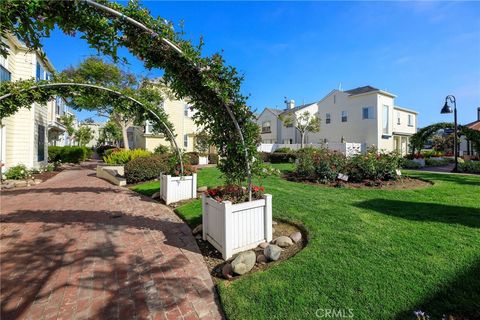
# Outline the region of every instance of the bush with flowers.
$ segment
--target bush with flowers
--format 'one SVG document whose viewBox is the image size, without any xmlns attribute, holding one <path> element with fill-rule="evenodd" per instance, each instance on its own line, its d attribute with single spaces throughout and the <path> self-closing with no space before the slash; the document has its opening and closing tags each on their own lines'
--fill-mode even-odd
<svg viewBox="0 0 480 320">
<path fill-rule="evenodd" d="M 227 185 L 213 188 L 209 188 L 206 192 L 207 195 L 212 198 L 217 202 L 230 201 L 234 204 L 237 203 L 247 202 L 249 200 L 248 191 L 247 189 L 241 186 L 235 185 Z M 252 185 L 252 200 L 258 200 L 263 198 L 264 192 L 264 187 L 260 186 Z"/>
<path fill-rule="evenodd" d="M 372 147 L 364 153 L 345 158 L 343 154 L 326 149 L 310 148 L 304 148 L 298 152 L 298 159 L 295 171 L 295 177 L 303 180 L 324 183 L 334 182 L 340 174 L 348 175 L 348 182 L 361 182 L 366 180 L 381 181 L 395 180 L 398 176 L 396 170 L 402 166 L 404 160 L 397 152 L 379 152 L 376 148 Z"/>
<path fill-rule="evenodd" d="M 25 179 L 30 178 L 32 174 L 30 170 L 28 170 L 26 166 L 22 164 L 19 164 L 8 169 L 8 170 L 5 174 L 6 179 L 17 180 L 21 180 Z"/>
</svg>

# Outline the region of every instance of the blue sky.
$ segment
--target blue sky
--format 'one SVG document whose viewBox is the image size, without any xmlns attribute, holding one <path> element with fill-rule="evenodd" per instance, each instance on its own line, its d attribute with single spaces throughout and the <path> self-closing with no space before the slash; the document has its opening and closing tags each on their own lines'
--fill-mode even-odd
<svg viewBox="0 0 480 320">
<path fill-rule="evenodd" d="M 364 85 L 370 85 L 397 94 L 396 105 L 420 111 L 419 125 L 424 126 L 437 121 L 451 121 L 453 116 L 439 114 L 447 93 L 456 95 L 460 124 L 476 120 L 476 108 L 480 106 L 480 2 L 177 2 L 143 1 L 144 5 L 148 7 L 155 16 L 159 15 L 175 23 L 184 20 L 186 36 L 196 42 L 202 34 L 206 43 L 205 54 L 210 54 L 223 49 L 227 62 L 236 67 L 245 75 L 243 93 L 251 95 L 249 102 L 253 109 L 260 111 L 266 106 L 283 108 L 284 95 L 298 103 L 318 101 L 330 91 L 341 86 L 345 90 Z M 46 53 L 58 70 L 78 63 L 87 56 L 95 53 L 83 40 L 66 36 L 56 31 L 52 37 L 44 41 Z M 130 65 L 123 67 L 142 75 L 159 76 L 161 71 L 147 71 L 143 69 L 141 63 L 132 58 Z M 84 119 L 88 113 L 82 112 L 79 117 Z"/>
</svg>

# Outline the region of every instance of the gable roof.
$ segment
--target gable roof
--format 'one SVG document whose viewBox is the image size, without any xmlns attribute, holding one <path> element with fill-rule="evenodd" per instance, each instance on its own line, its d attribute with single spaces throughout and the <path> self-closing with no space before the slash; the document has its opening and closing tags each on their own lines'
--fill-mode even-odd
<svg viewBox="0 0 480 320">
<path fill-rule="evenodd" d="M 291 112 L 295 112 L 302 109 L 310 106 L 314 104 L 316 104 L 316 102 L 312 102 L 314 103 L 308 103 L 298 106 L 295 107 L 291 109 L 286 109 L 280 111 L 282 112 L 278 115 L 282 114 L 285 114 Z"/>
<path fill-rule="evenodd" d="M 467 127 L 474 130 L 480 131 L 480 120 L 478 120 L 473 122 L 472 122 L 468 124 L 466 124 L 466 128 Z"/>
</svg>

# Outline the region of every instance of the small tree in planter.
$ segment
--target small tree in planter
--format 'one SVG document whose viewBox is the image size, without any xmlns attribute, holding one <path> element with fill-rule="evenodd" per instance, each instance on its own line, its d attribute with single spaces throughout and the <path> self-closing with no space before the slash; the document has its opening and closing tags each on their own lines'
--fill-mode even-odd
<svg viewBox="0 0 480 320">
<path fill-rule="evenodd" d="M 204 131 L 206 130 L 202 130 L 196 134 L 195 137 L 195 150 L 198 151 L 199 155 L 199 165 L 204 165 L 208 164 L 209 160 L 208 162 L 209 149 L 211 145 L 210 140 L 210 136 Z"/>
<path fill-rule="evenodd" d="M 175 155 L 170 158 L 167 172 L 161 173 L 160 178 L 160 196 L 168 206 L 168 204 L 197 197 L 197 177 L 196 170 L 188 163 L 184 156 L 183 163 L 183 168 L 178 159 L 178 156 Z"/>
</svg>

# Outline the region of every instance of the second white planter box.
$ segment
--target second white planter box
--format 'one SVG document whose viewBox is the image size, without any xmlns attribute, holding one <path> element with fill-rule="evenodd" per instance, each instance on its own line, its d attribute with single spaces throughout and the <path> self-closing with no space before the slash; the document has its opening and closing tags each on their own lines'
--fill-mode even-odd
<svg viewBox="0 0 480 320">
<path fill-rule="evenodd" d="M 199 165 L 207 165 L 208 163 L 208 157 L 204 156 L 199 156 Z"/>
<path fill-rule="evenodd" d="M 203 213 L 202 217 L 203 227 L 203 239 L 208 241 L 217 249 L 221 252 L 224 259 L 229 259 L 233 254 L 254 248 L 263 242 L 270 242 L 272 239 L 272 196 L 266 193 L 263 199 L 243 203 L 233 204 L 230 201 L 218 202 L 204 194 L 202 196 L 202 205 Z"/>
<path fill-rule="evenodd" d="M 163 173 L 160 177 L 160 195 L 167 205 L 171 203 L 177 202 L 183 200 L 191 199 L 197 197 L 197 175 L 198 174 L 194 173 L 190 176 L 176 177 L 177 176 L 163 175 Z"/>
</svg>

